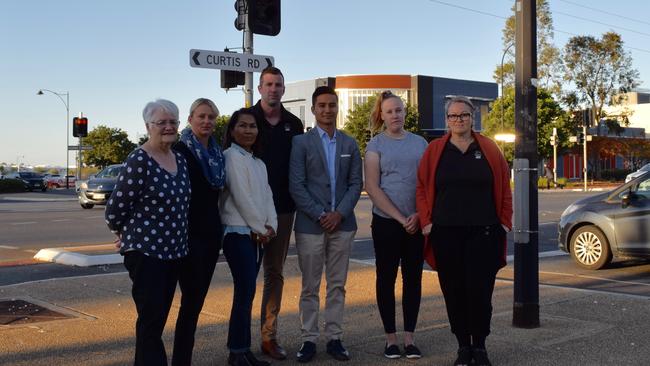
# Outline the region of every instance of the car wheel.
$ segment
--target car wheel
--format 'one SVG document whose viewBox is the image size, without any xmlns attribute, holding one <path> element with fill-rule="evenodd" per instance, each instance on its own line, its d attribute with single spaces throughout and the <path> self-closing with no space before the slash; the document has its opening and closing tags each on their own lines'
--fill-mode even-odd
<svg viewBox="0 0 650 366">
<path fill-rule="evenodd" d="M 571 255 L 577 264 L 582 267 L 587 269 L 596 270 L 603 268 L 611 262 L 612 258 L 612 252 L 606 237 L 600 229 L 592 225 L 588 225 L 580 228 L 573 234 L 571 242 Z"/>
<path fill-rule="evenodd" d="M 91 209 L 95 206 L 92 204 L 86 204 L 82 203 L 80 204 L 83 209 Z"/>
</svg>

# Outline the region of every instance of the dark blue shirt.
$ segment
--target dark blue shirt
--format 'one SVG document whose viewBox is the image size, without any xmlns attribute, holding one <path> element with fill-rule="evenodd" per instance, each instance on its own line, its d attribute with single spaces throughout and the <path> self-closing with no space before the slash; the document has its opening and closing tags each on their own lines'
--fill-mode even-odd
<svg viewBox="0 0 650 366">
<path fill-rule="evenodd" d="M 177 174 L 171 174 L 162 167 L 142 149 L 138 148 L 132 152 L 126 160 L 118 177 L 116 186 L 107 204 L 105 215 L 109 229 L 115 233 L 121 235 L 121 253 L 133 250 L 139 251 L 146 255 L 165 260 L 177 259 L 188 255 L 188 247 L 187 243 L 189 202 L 191 191 L 188 171 L 186 161 L 180 153 L 176 152 Z"/>
</svg>

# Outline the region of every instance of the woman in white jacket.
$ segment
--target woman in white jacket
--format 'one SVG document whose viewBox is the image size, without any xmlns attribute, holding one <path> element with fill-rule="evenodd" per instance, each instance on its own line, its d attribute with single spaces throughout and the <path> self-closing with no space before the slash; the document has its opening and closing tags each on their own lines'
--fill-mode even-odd
<svg viewBox="0 0 650 366">
<path fill-rule="evenodd" d="M 234 112 L 228 124 L 224 144 L 224 152 L 226 171 L 226 184 L 225 189 L 219 200 L 219 210 L 224 229 L 223 251 L 229 265 L 234 280 L 234 293 L 230 319 L 227 345 L 230 351 L 228 364 L 233 366 L 244 365 L 267 366 L 269 362 L 257 360 L 250 350 L 251 342 L 251 310 L 256 288 L 256 280 L 263 254 L 263 245 L 276 235 L 277 219 L 271 190 L 269 186 L 265 164 L 259 159 L 258 124 L 252 110 L 244 108 Z"/>
</svg>

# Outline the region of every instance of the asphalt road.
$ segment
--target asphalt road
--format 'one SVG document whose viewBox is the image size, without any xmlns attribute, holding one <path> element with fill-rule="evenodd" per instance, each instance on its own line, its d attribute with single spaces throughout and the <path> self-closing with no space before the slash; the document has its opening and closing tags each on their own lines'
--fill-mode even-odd
<svg viewBox="0 0 650 366">
<path fill-rule="evenodd" d="M 110 243 L 114 239 L 103 222 L 104 207 L 98 207 L 88 210 L 82 209 L 77 202 L 74 193 L 69 190 L 56 190 L 44 193 L 6 194 L 0 196 L 0 285 L 54 277 L 80 275 L 122 271 L 123 267 L 119 265 L 84 268 L 62 266 L 54 264 L 42 264 L 26 266 L 15 266 L 14 264 L 34 263 L 31 259 L 38 249 L 53 247 L 68 247 Z M 596 193 L 588 193 L 568 191 L 539 191 L 539 219 L 540 283 L 558 286 L 576 287 L 594 291 L 619 292 L 641 296 L 650 297 L 650 262 L 642 260 L 617 260 L 606 270 L 596 271 L 582 270 L 575 265 L 569 256 L 557 252 L 557 223 L 562 212 L 568 205 L 578 199 Z M 359 224 L 353 251 L 353 258 L 366 261 L 374 261 L 374 255 L 370 233 L 371 203 L 367 197 L 362 197 L 355 210 Z M 513 280 L 513 269 L 511 264 L 498 273 L 501 280 Z M 509 238 L 508 254 L 513 255 L 512 234 Z M 289 255 L 295 254 L 295 249 L 292 245 Z"/>
</svg>

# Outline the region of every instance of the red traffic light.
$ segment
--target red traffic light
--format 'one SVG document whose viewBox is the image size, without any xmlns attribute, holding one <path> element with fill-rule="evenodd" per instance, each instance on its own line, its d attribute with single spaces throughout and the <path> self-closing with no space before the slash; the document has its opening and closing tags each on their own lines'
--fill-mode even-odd
<svg viewBox="0 0 650 366">
<path fill-rule="evenodd" d="M 76 137 L 85 137 L 87 136 L 87 132 L 88 120 L 86 117 L 74 117 L 73 120 L 73 136 Z"/>
</svg>

